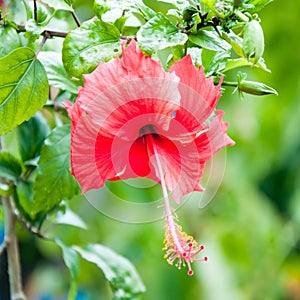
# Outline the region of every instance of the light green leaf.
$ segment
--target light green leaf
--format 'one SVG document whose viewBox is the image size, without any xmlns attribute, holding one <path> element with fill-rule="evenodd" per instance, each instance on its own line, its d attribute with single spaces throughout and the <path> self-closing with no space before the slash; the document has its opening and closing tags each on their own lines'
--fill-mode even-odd
<svg viewBox="0 0 300 300">
<path fill-rule="evenodd" d="M 202 48 L 201 58 L 202 56 L 202 62 L 206 76 L 210 76 L 219 73 L 225 68 L 226 64 L 226 62 L 230 56 L 230 53 L 226 51 L 215 51 L 209 50 L 204 48 L 203 50 Z"/>
<path fill-rule="evenodd" d="M 201 30 L 196 33 L 198 34 L 193 34 L 189 36 L 189 41 L 190 41 L 194 44 L 201 47 L 201 48 L 205 48 L 213 51 L 228 50 L 232 47 L 226 42 L 227 41 L 221 39 L 215 32 L 211 31 L 203 30 Z"/>
<path fill-rule="evenodd" d="M 41 62 L 42 62 L 46 70 L 49 82 L 49 84 L 55 87 L 60 89 L 69 91 L 74 94 L 77 94 L 78 90 L 78 88 L 76 84 L 70 80 L 68 75 L 65 69 L 64 68 L 62 61 L 61 53 L 56 52 L 52 51 L 44 51 L 39 53 L 38 57 Z"/>
<path fill-rule="evenodd" d="M 80 254 L 82 258 L 98 266 L 99 269 L 101 269 L 105 277 L 109 281 L 113 294 L 114 294 L 113 299 L 124 300 L 126 299 L 131 300 L 138 299 L 139 295 L 145 292 L 145 287 L 134 266 L 125 258 L 119 255 L 110 249 L 102 245 L 98 244 L 91 244 L 84 248 L 81 248 L 76 246 L 72 247 Z"/>
<path fill-rule="evenodd" d="M 165 15 L 166 15 L 169 10 L 171 9 L 175 9 L 176 7 L 176 5 L 168 1 L 152 0 L 143 0 L 143 3 L 150 8 L 156 12 L 159 12 Z"/>
<path fill-rule="evenodd" d="M 12 195 L 14 192 L 13 188 L 10 188 L 12 187 L 8 184 L 4 184 L 0 182 L 0 195 L 3 196 L 7 197 Z"/>
<path fill-rule="evenodd" d="M 69 225 L 80 228 L 85 229 L 87 229 L 87 225 L 86 224 L 79 216 L 69 209 L 66 209 L 66 211 L 64 213 L 60 211 L 59 210 L 58 215 L 54 222 L 57 224 L 64 224 Z"/>
<path fill-rule="evenodd" d="M 224 72 L 226 72 L 235 68 L 246 66 L 253 66 L 253 62 L 249 62 L 246 58 L 238 58 L 236 59 L 229 59 L 227 60 L 225 68 L 221 71 Z M 254 67 L 256 67 L 268 72 L 270 72 L 270 71 L 265 65 L 258 62 L 258 63 L 254 65 Z"/>
<path fill-rule="evenodd" d="M 31 117 L 40 109 L 41 109 L 47 100 L 49 88 L 45 70 L 41 63 L 36 59 L 35 54 L 30 48 L 19 48 L 0 59 L 0 135 L 4 134 Z"/>
<path fill-rule="evenodd" d="M 63 259 L 65 264 L 69 270 L 71 276 L 71 280 L 70 285 L 68 296 L 68 300 L 74 300 L 77 293 L 77 285 L 76 280 L 79 274 L 80 268 L 79 254 L 73 249 L 70 247 L 68 247 L 62 243 L 59 239 L 55 239 L 56 244 L 61 248 L 63 256 Z"/>
<path fill-rule="evenodd" d="M 14 180 L 16 179 L 21 175 L 23 170 L 21 162 L 14 157 L 14 156 L 7 152 L 0 152 L 0 177 L 2 177 L 8 180 Z"/>
<path fill-rule="evenodd" d="M 201 66 L 202 64 L 202 49 L 196 47 L 192 47 L 187 49 L 187 54 L 189 54 L 190 55 L 194 65 L 197 67 Z"/>
<path fill-rule="evenodd" d="M 78 28 L 70 32 L 65 39 L 63 45 L 63 55 L 62 57 L 65 68 L 71 77 L 72 76 L 79 78 L 85 73 L 89 73 L 94 70 L 101 60 L 105 62 L 115 57 L 120 50 L 120 34 L 118 30 L 114 25 L 102 22 L 104 21 L 94 19 L 85 22 Z"/>
<path fill-rule="evenodd" d="M 163 14 L 159 13 L 151 19 L 144 25 L 140 29 L 137 33 L 137 37 L 138 43 L 142 49 L 146 54 L 152 54 L 159 50 L 172 46 L 183 45 L 185 44 L 188 38 L 186 34 L 179 32 L 178 28 L 170 22 L 168 18 L 166 18 Z"/>
<path fill-rule="evenodd" d="M 268 4 L 274 1 L 272 0 L 246 0 L 245 3 L 249 7 L 251 4 L 252 8 L 248 8 L 247 10 L 252 13 L 256 13 L 260 11 L 262 9 Z"/>
<path fill-rule="evenodd" d="M 41 211 L 49 211 L 63 199 L 69 199 L 79 192 L 79 188 L 77 183 L 70 173 L 70 161 L 69 157 L 70 147 L 70 125 L 64 125 L 64 126 L 56 128 L 52 131 L 46 140 L 41 152 L 40 159 L 38 165 L 38 174 L 34 183 L 34 202 L 33 211 L 35 214 Z"/>
<path fill-rule="evenodd" d="M 57 239 L 55 239 L 56 244 L 62 249 L 63 257 L 64 261 L 70 272 L 72 278 L 75 279 L 78 277 L 80 268 L 78 267 L 80 266 L 79 257 L 76 251 L 72 248 L 65 245 L 61 240 Z"/>
<path fill-rule="evenodd" d="M 41 148 L 47 135 L 49 134 L 50 130 L 48 125 L 42 114 L 38 112 L 35 116 L 34 116 L 28 121 L 23 123 L 16 128 L 17 134 L 17 142 L 19 150 L 22 159 L 26 164 L 26 162 L 36 158 L 40 155 Z M 16 140 L 15 143 L 16 145 Z"/>
<path fill-rule="evenodd" d="M 15 49 L 21 47 L 21 44 L 19 36 L 17 32 L 14 27 L 8 26 L 0 26 L 0 57 L 2 57 L 8 54 Z"/>
<path fill-rule="evenodd" d="M 244 55 L 242 47 L 243 39 L 238 36 L 233 32 L 228 33 L 228 34 L 224 32 L 222 34 L 223 39 L 225 39 L 232 47 L 232 48 L 238 56 L 243 57 L 244 57 Z"/>
<path fill-rule="evenodd" d="M 42 2 L 46 4 L 50 7 L 54 8 L 56 10 L 64 10 L 73 12 L 74 11 L 72 7 L 63 0 L 42 0 Z"/>
</svg>

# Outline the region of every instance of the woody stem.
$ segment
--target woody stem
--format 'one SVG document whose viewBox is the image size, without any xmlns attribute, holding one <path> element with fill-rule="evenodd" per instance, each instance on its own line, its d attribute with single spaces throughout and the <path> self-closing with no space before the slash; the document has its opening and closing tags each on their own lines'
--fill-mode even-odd
<svg viewBox="0 0 300 300">
<path fill-rule="evenodd" d="M 10 292 L 12 300 L 22 300 L 26 299 L 22 289 L 21 270 L 18 245 L 18 240 L 17 240 L 15 224 L 16 218 L 13 211 L 12 199 L 8 197 L 2 197 L 2 202 L 4 210 L 5 228 L 5 239 L 8 261 L 8 269 L 10 285 Z"/>
<path fill-rule="evenodd" d="M 164 199 L 164 203 L 167 221 L 168 226 L 172 236 L 178 252 L 183 253 L 184 251 L 178 239 L 178 235 L 177 235 L 173 218 L 172 210 L 171 208 L 165 181 L 162 165 L 159 156 L 154 143 L 151 135 L 151 142 L 156 162 L 157 166 L 158 173 L 161 184 Z"/>
</svg>

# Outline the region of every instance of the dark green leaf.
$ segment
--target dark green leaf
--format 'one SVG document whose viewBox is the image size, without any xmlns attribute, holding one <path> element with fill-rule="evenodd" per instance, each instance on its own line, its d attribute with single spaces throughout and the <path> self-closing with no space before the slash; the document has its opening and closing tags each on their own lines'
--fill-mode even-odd
<svg viewBox="0 0 300 300">
<path fill-rule="evenodd" d="M 36 59 L 35 54 L 30 48 L 18 48 L 0 60 L 0 135 L 6 133 L 32 116 L 40 109 L 43 107 L 47 99 L 49 90 L 46 72 L 41 63 Z"/>
<path fill-rule="evenodd" d="M 34 219 L 35 215 L 35 214 L 32 213 L 33 201 L 33 186 L 32 182 L 27 182 L 21 181 L 17 184 L 16 193 L 17 191 L 18 201 L 19 206 L 21 206 L 22 210 L 32 219 Z"/>
<path fill-rule="evenodd" d="M 159 50 L 166 48 L 171 46 L 184 45 L 188 38 L 186 34 L 179 32 L 178 28 L 170 22 L 168 18 L 167 18 L 162 14 L 160 13 L 148 21 L 145 25 L 143 25 L 137 33 L 137 39 L 140 46 L 144 52 L 148 54 L 152 54 Z"/>
<path fill-rule="evenodd" d="M 145 287 L 141 279 L 133 265 L 125 258 L 119 255 L 110 249 L 102 245 L 96 244 L 92 244 L 94 245 L 89 245 L 85 248 L 75 247 L 74 248 L 81 256 L 84 259 L 98 266 L 102 271 L 105 277 L 109 282 L 114 295 L 113 299 L 125 300 L 126 299 L 130 300 L 137 299 L 139 295 L 145 292 Z"/>
<path fill-rule="evenodd" d="M 14 180 L 18 178 L 22 173 L 23 169 L 22 170 L 22 165 L 14 156 L 7 152 L 0 152 L 0 177 L 2 177 L 8 180 Z"/>
<path fill-rule="evenodd" d="M 70 32 L 65 39 L 63 46 L 63 55 L 62 57 L 65 68 L 70 75 L 79 78 L 85 73 L 89 73 L 94 70 L 100 61 L 108 61 L 114 57 L 120 50 L 120 33 L 114 25 L 102 22 L 101 20 L 95 20 L 95 19 L 83 23 L 80 27 Z"/>
<path fill-rule="evenodd" d="M 43 64 L 46 70 L 49 82 L 49 84 L 55 87 L 60 89 L 69 91 L 74 94 L 77 94 L 78 88 L 76 84 L 70 80 L 68 75 L 62 63 L 61 53 L 50 51 L 42 51 L 44 52 L 40 52 L 38 57 L 39 59 Z"/>
<path fill-rule="evenodd" d="M 21 47 L 21 44 L 19 36 L 17 32 L 13 27 L 9 26 L 0 26 L 0 57 L 2 57 L 8 54 L 13 50 L 17 48 Z"/>
<path fill-rule="evenodd" d="M 34 203 L 33 212 L 37 213 L 41 211 L 49 211 L 63 199 L 71 199 L 79 190 L 77 183 L 70 173 L 70 161 L 69 157 L 70 147 L 70 125 L 65 125 L 54 129 L 45 141 L 45 144 L 42 149 L 38 166 L 38 174 L 34 183 Z"/>
<path fill-rule="evenodd" d="M 18 137 L 18 141 L 19 149 L 22 159 L 24 162 L 32 160 L 40 155 L 41 148 L 47 135 L 49 134 L 50 130 L 44 118 L 41 114 L 42 113 L 38 113 L 28 121 L 23 123 L 16 128 L 17 133 Z"/>
<path fill-rule="evenodd" d="M 215 32 L 211 31 L 204 30 L 200 30 L 197 34 L 193 34 L 189 36 L 189 40 L 194 44 L 203 48 L 215 51 L 225 50 L 229 50 L 231 47 L 227 42 L 219 37 Z"/>
</svg>

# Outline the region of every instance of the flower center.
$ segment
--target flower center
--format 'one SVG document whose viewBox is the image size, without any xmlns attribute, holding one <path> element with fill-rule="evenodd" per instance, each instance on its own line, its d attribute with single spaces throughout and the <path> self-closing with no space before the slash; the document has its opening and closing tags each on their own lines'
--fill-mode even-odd
<svg viewBox="0 0 300 300">
<path fill-rule="evenodd" d="M 139 135 L 140 137 L 145 135 L 148 134 L 157 134 L 155 127 L 153 124 L 148 124 L 144 126 L 139 130 Z"/>
</svg>

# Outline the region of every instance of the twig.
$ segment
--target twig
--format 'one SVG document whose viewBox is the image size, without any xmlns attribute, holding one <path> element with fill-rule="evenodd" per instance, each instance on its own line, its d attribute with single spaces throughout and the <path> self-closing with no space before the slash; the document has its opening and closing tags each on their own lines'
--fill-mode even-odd
<svg viewBox="0 0 300 300">
<path fill-rule="evenodd" d="M 37 5 L 36 0 L 33 1 L 34 9 L 33 7 L 34 11 L 34 19 L 36 23 L 37 21 Z"/>
<path fill-rule="evenodd" d="M 45 43 L 49 37 L 51 37 L 47 31 L 45 31 L 45 34 L 41 43 L 38 48 L 36 52 L 36 55 L 37 57 L 42 48 Z"/>
<path fill-rule="evenodd" d="M 8 268 L 10 287 L 11 300 L 25 300 L 26 298 L 23 292 L 22 288 L 21 269 L 18 244 L 16 233 L 15 224 L 16 218 L 13 211 L 13 207 L 11 202 L 11 198 L 6 197 L 2 197 L 2 202 L 4 210 L 5 237 L 7 254 L 8 262 Z"/>
<path fill-rule="evenodd" d="M 68 33 L 69 32 L 63 32 L 48 30 L 46 30 L 40 34 L 43 36 L 47 36 L 47 38 L 58 37 L 66 37 Z M 26 32 L 25 26 L 23 25 L 17 25 L 18 27 L 18 32 Z"/>
<path fill-rule="evenodd" d="M 73 10 L 71 13 L 74 20 L 78 27 L 80 27 L 81 24 L 75 12 Z"/>
</svg>

